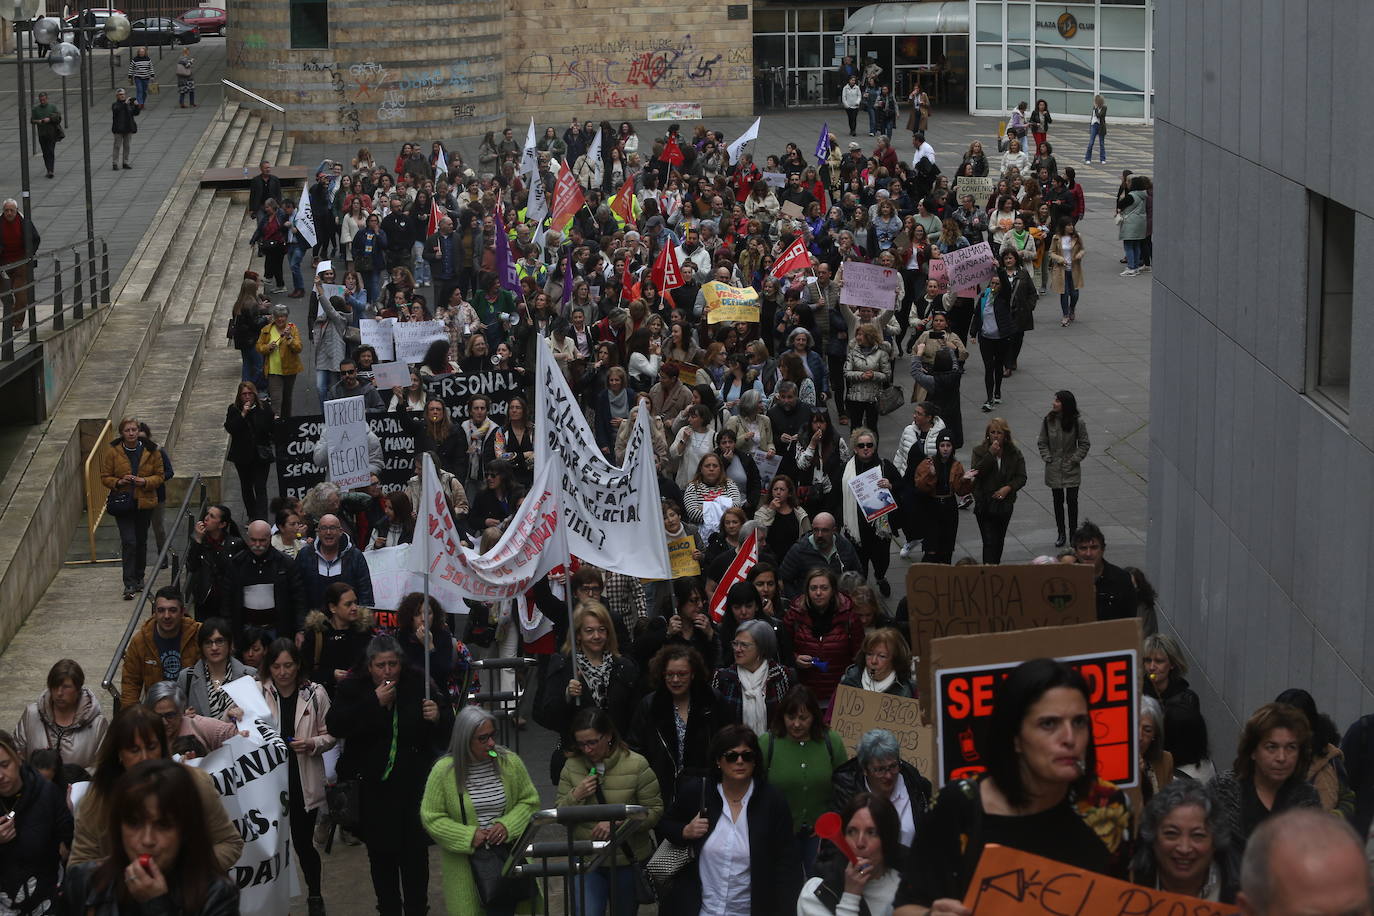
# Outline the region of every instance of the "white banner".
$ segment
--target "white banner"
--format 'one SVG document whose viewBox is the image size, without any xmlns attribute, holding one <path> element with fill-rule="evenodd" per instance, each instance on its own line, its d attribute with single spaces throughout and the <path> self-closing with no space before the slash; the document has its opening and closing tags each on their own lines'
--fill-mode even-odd
<svg viewBox="0 0 1374 916">
<path fill-rule="evenodd" d="M 894 309 L 896 302 L 896 294 L 902 283 L 901 273 L 896 269 L 853 261 L 843 263 L 841 270 L 843 282 L 839 302 L 845 305 L 883 309 Z"/>
<path fill-rule="evenodd" d="M 448 337 L 442 321 L 433 320 L 420 322 L 396 322 L 392 327 L 392 334 L 395 350 L 393 360 L 408 363 L 418 363 L 422 361 L 430 344 L 436 340 L 448 341 Z"/>
<path fill-rule="evenodd" d="M 372 346 L 377 351 L 377 361 L 382 362 L 391 362 L 396 359 L 395 354 L 393 336 L 393 328 L 398 323 L 396 318 L 387 318 L 383 319 L 360 319 L 361 344 Z"/>
<path fill-rule="evenodd" d="M 367 485 L 370 481 L 367 445 L 368 426 L 363 396 L 355 396 L 325 401 L 325 431 L 329 479 L 345 490 Z"/>
<path fill-rule="evenodd" d="M 308 184 L 303 187 L 299 203 L 294 220 L 295 229 L 300 236 L 313 247 L 317 242 L 317 235 L 315 221 Z"/>
<path fill-rule="evenodd" d="M 249 737 L 236 735 L 203 758 L 189 762 L 211 776 L 226 813 L 246 841 L 239 859 L 228 873 L 239 889 L 239 912 L 247 916 L 276 916 L 290 909 L 290 898 L 301 893 L 300 880 L 294 867 L 295 853 L 290 847 L 289 812 L 287 804 L 290 751 L 271 727 L 258 718 L 246 726 Z"/>
</svg>

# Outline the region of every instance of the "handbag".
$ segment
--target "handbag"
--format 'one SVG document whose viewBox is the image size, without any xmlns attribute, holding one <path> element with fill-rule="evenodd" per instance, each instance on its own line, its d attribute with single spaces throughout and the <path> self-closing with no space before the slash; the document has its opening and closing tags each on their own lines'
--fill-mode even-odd
<svg viewBox="0 0 1374 916">
<path fill-rule="evenodd" d="M 880 392 L 878 399 L 879 414 L 884 415 L 890 414 L 905 404 L 905 393 L 899 386 L 889 385 Z"/>
<path fill-rule="evenodd" d="M 106 505 L 106 510 L 110 515 L 118 517 L 132 513 L 137 509 L 137 501 L 133 492 L 126 490 L 112 490 L 107 494 Z"/>
<path fill-rule="evenodd" d="M 356 833 L 361 823 L 361 785 L 358 777 L 340 778 L 334 785 L 326 787 L 326 800 L 332 819 L 336 825 L 350 833 Z"/>
<path fill-rule="evenodd" d="M 664 890 L 695 857 L 694 851 L 689 847 L 676 844 L 669 840 L 664 839 L 645 863 L 643 870 L 660 891 Z"/>
<path fill-rule="evenodd" d="M 349 326 L 344 329 L 342 337 L 344 342 L 351 347 L 358 346 L 362 343 L 360 328 Z"/>
<path fill-rule="evenodd" d="M 65 140 L 66 136 L 65 132 L 60 126 L 56 128 L 55 140 L 59 142 Z"/>
<path fill-rule="evenodd" d="M 468 856 L 469 862 L 479 899 L 485 908 L 496 909 L 513 909 L 516 904 L 533 897 L 535 890 L 534 879 L 528 876 L 514 876 L 505 873 L 505 866 L 514 845 L 510 842 L 477 847 Z M 463 821 L 467 821 L 465 798 L 460 794 L 460 804 Z"/>
</svg>

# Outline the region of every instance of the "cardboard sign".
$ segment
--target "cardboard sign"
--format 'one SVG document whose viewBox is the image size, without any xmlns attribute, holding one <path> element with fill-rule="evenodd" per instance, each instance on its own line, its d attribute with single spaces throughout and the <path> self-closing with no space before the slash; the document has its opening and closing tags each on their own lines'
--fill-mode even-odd
<svg viewBox="0 0 1374 916">
<path fill-rule="evenodd" d="M 901 757 L 915 766 L 923 776 L 934 779 L 934 729 L 926 724 L 918 700 L 841 685 L 836 688 L 831 707 L 831 727 L 840 735 L 849 754 L 855 754 L 859 740 L 864 733 L 876 728 L 886 729 L 893 734 L 901 747 Z"/>
<path fill-rule="evenodd" d="M 1061 916 L 1065 914 L 1156 914 L 1160 916 L 1234 916 L 1238 911 L 1234 905 L 1212 902 L 1138 885 L 996 844 L 988 844 L 984 848 L 963 903 L 977 916 Z"/>
<path fill-rule="evenodd" d="M 366 412 L 363 396 L 354 396 L 324 402 L 329 479 L 345 490 L 365 486 L 369 483 Z"/>
<path fill-rule="evenodd" d="M 407 388 L 411 383 L 409 365 L 403 362 L 381 362 L 373 365 L 373 382 L 379 393 L 383 393 L 394 387 Z"/>
<path fill-rule="evenodd" d="M 791 219 L 800 219 L 804 218 L 804 212 L 800 205 L 792 201 L 786 201 L 781 204 L 780 212 L 783 217 Z"/>
<path fill-rule="evenodd" d="M 758 292 L 751 287 L 738 288 L 719 281 L 712 281 L 702 286 L 708 325 L 723 322 L 742 322 L 757 323 L 760 319 L 760 298 Z"/>
<path fill-rule="evenodd" d="M 966 193 L 973 195 L 976 204 L 980 207 L 985 205 L 989 196 L 995 192 L 999 178 L 991 176 L 961 176 L 956 177 L 955 192 L 959 195 Z"/>
<path fill-rule="evenodd" d="M 950 250 L 944 254 L 943 260 L 947 269 L 951 286 L 955 289 L 961 291 L 973 289 L 988 281 L 996 271 L 996 260 L 987 241 L 963 248 Z"/>
<path fill-rule="evenodd" d="M 312 487 L 326 478 L 326 469 L 314 464 L 312 456 L 315 447 L 324 432 L 324 417 L 317 415 L 278 420 L 273 426 L 273 436 L 276 459 L 275 466 L 279 491 L 284 496 L 300 498 Z M 387 493 L 402 489 L 413 475 L 414 438 L 402 424 L 400 414 L 373 415 L 367 416 L 367 425 L 381 442 L 384 457 L 381 475 L 382 489 Z"/>
<path fill-rule="evenodd" d="M 482 394 L 490 399 L 489 415 L 504 418 L 507 414 L 510 399 L 524 390 L 519 374 L 511 370 L 491 369 L 472 373 L 454 373 L 428 378 L 425 382 L 428 397 L 436 397 L 443 401 L 448 408 L 451 420 L 456 424 L 468 418 L 468 402 L 473 395 Z"/>
<path fill-rule="evenodd" d="M 1092 622 L 1097 618 L 1093 568 L 1081 565 L 1000 565 L 952 566 L 940 564 L 912 564 L 907 571 L 906 588 L 913 651 L 923 663 L 930 661 L 931 640 L 947 636 L 989 633 Z"/>
<path fill-rule="evenodd" d="M 902 284 L 902 277 L 898 269 L 852 261 L 842 265 L 843 283 L 840 294 L 840 303 L 854 307 L 863 307 L 893 310 L 897 300 L 897 293 Z"/>
<path fill-rule="evenodd" d="M 1141 633 L 1137 618 L 978 636 L 950 637 L 934 641 L 929 668 L 934 671 L 933 719 L 937 729 L 938 785 L 984 772 L 983 752 L 999 683 L 1024 660 L 1051 656 L 1080 671 L 1088 685 L 1092 735 L 1097 761 L 1097 775 L 1127 789 L 1139 782 L 1138 721 L 1140 679 L 1139 650 Z"/>
<path fill-rule="evenodd" d="M 395 348 L 394 360 L 409 363 L 417 363 L 423 360 L 431 343 L 438 340 L 448 343 L 448 335 L 442 321 L 434 320 L 419 322 L 398 322 L 392 326 L 393 339 Z"/>
<path fill-rule="evenodd" d="M 939 285 L 939 291 L 942 295 L 948 291 L 949 287 L 949 278 L 948 269 L 943 259 L 932 260 L 928 264 L 928 278 L 936 281 Z"/>
<path fill-rule="evenodd" d="M 361 319 L 359 323 L 362 344 L 372 346 L 377 353 L 378 362 L 390 362 L 395 360 L 393 329 L 398 322 L 394 317 L 383 319 Z"/>
<path fill-rule="evenodd" d="M 689 387 L 695 386 L 698 382 L 698 372 L 703 368 L 693 363 L 685 362 L 677 362 L 680 383 Z"/>
<path fill-rule="evenodd" d="M 701 566 L 694 556 L 696 548 L 695 539 L 690 535 L 668 540 L 668 551 L 672 575 L 674 579 L 701 575 Z"/>
</svg>

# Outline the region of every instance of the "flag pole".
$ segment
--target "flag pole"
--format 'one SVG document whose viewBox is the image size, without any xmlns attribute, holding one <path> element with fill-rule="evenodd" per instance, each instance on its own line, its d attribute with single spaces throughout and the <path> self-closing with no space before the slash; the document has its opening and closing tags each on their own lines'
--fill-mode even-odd
<svg viewBox="0 0 1374 916">
<path fill-rule="evenodd" d="M 422 647 L 424 658 L 425 690 L 425 700 L 431 699 L 431 678 L 430 665 L 431 643 L 431 628 L 434 622 L 429 618 L 435 613 L 430 603 L 430 577 L 433 560 L 431 556 L 432 544 L 432 537 L 426 536 L 423 538 L 425 555 L 425 567 L 423 577 L 423 628 Z M 423 459 L 424 466 L 422 470 L 425 476 L 422 480 L 422 496 L 424 496 L 424 483 L 433 475 L 437 480 L 437 475 L 433 471 L 433 458 L 427 451 Z M 429 494 L 432 501 L 437 497 L 438 493 Z"/>
</svg>

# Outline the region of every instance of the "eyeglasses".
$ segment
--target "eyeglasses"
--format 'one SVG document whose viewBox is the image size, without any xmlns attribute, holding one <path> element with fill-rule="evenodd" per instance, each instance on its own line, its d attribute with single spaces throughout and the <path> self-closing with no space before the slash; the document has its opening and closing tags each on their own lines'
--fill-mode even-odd
<svg viewBox="0 0 1374 916">
<path fill-rule="evenodd" d="M 895 761 L 882 765 L 875 765 L 867 767 L 867 771 L 870 775 L 879 776 L 887 776 L 892 775 L 898 772 L 900 768 L 899 762 Z"/>
<path fill-rule="evenodd" d="M 594 739 L 583 741 L 576 741 L 577 746 L 585 750 L 594 748 L 606 740 L 607 736 L 601 735 Z"/>
<path fill-rule="evenodd" d="M 227 645 L 227 639 L 220 637 L 207 639 L 204 644 L 208 647 L 222 647 Z"/>
<path fill-rule="evenodd" d="M 592 592 L 599 593 L 603 591 L 604 586 L 599 584 L 585 584 L 579 587 L 578 591 L 583 592 Z"/>
<path fill-rule="evenodd" d="M 357 369 L 345 369 L 341 370 L 341 374 L 346 375 L 357 375 Z"/>
<path fill-rule="evenodd" d="M 183 715 L 179 709 L 171 711 L 157 714 L 165 721 L 172 721 Z"/>
<path fill-rule="evenodd" d="M 476 734 L 473 736 L 474 740 L 484 743 L 491 742 L 495 742 L 495 731 L 490 731 L 482 734 Z"/>
<path fill-rule="evenodd" d="M 755 644 L 751 642 L 735 640 L 731 644 L 731 648 L 737 650 L 747 650 L 755 648 Z"/>
<path fill-rule="evenodd" d="M 730 750 L 720 755 L 724 761 L 728 763 L 744 762 L 751 763 L 754 761 L 754 754 L 751 750 L 739 751 Z"/>
</svg>

